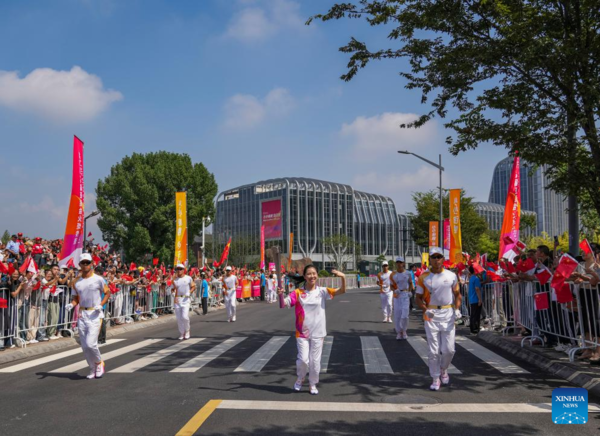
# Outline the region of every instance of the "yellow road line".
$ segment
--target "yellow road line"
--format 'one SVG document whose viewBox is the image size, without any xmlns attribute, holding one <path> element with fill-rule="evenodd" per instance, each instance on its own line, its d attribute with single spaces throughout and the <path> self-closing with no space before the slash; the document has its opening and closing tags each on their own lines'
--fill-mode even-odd
<svg viewBox="0 0 600 436">
<path fill-rule="evenodd" d="M 197 412 L 179 431 L 175 436 L 192 436 L 209 417 L 220 404 L 223 400 L 211 400 Z"/>
</svg>

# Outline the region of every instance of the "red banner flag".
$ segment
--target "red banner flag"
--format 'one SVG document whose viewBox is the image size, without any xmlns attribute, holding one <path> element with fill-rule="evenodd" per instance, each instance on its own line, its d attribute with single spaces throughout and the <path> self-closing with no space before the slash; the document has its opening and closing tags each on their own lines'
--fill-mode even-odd
<svg viewBox="0 0 600 436">
<path fill-rule="evenodd" d="M 535 309 L 538 310 L 547 310 L 549 307 L 548 297 L 548 293 L 544 292 L 540 293 L 534 294 L 534 299 Z"/>
<path fill-rule="evenodd" d="M 225 261 L 227 259 L 231 243 L 231 237 L 230 237 L 228 242 L 225 247 L 219 262 L 218 263 L 214 262 L 213 265 L 216 267 L 218 267 L 222 265 Z"/>
<path fill-rule="evenodd" d="M 512 253 L 516 253 L 512 250 L 514 246 L 515 242 L 519 240 L 519 233 L 521 209 L 520 165 L 520 159 L 517 154 L 514 158 L 504 211 L 503 222 L 500 234 L 500 240 L 499 259 L 505 257 L 510 260 L 515 257 Z"/>
</svg>

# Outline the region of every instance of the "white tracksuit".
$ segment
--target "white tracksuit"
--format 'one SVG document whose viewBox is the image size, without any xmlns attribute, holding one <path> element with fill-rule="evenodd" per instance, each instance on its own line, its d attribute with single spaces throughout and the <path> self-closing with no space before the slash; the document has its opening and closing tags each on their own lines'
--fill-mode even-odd
<svg viewBox="0 0 600 436">
<path fill-rule="evenodd" d="M 380 273 L 380 279 L 382 283 L 382 292 L 380 289 L 380 295 L 382 311 L 385 319 L 392 316 L 392 305 L 393 293 L 390 286 L 391 286 L 390 281 L 391 272 L 386 273 Z"/>
<path fill-rule="evenodd" d="M 185 276 L 176 278 L 173 282 L 175 289 L 175 298 L 174 309 L 177 321 L 179 332 L 181 336 L 185 335 L 190 329 L 189 313 L 191 302 L 190 294 L 193 281 L 189 275 L 183 275 Z"/>
<path fill-rule="evenodd" d="M 232 274 L 231 276 L 223 278 L 224 288 L 227 294 L 224 297 L 228 318 L 228 319 L 232 319 L 236 318 L 236 311 L 237 299 L 236 301 L 237 293 L 237 285 L 238 281 L 236 276 Z"/>
<path fill-rule="evenodd" d="M 397 333 L 406 332 L 408 328 L 409 320 L 410 301 L 411 295 L 409 288 L 409 282 L 411 279 L 410 273 L 406 271 L 401 273 L 396 271 L 392 276 L 392 279 L 397 286 L 397 288 L 394 292 L 393 305 L 394 303 L 393 311 L 394 325 Z"/>
</svg>

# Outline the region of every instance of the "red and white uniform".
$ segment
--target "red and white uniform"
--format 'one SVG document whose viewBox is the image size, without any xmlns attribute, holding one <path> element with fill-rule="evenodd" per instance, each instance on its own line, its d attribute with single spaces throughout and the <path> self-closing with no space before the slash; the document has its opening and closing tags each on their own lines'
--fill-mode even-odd
<svg viewBox="0 0 600 436">
<path fill-rule="evenodd" d="M 333 299 L 336 290 L 317 286 L 313 290 L 297 289 L 284 299 L 286 307 L 295 307 L 296 323 L 296 337 L 298 353 L 297 358 L 297 375 L 299 380 L 303 380 L 308 372 L 310 386 L 315 386 L 319 383 L 320 364 L 324 339 L 327 335 L 326 328 L 325 301 Z"/>
</svg>

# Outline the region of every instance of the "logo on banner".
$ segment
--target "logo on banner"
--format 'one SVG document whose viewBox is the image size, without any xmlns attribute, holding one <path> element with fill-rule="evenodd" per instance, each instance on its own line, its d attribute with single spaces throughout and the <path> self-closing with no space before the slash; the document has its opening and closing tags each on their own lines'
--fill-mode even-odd
<svg viewBox="0 0 600 436">
<path fill-rule="evenodd" d="M 588 421 L 588 393 L 586 389 L 582 388 L 558 388 L 553 390 L 552 395 L 552 421 L 556 424 L 586 424 Z"/>
</svg>

